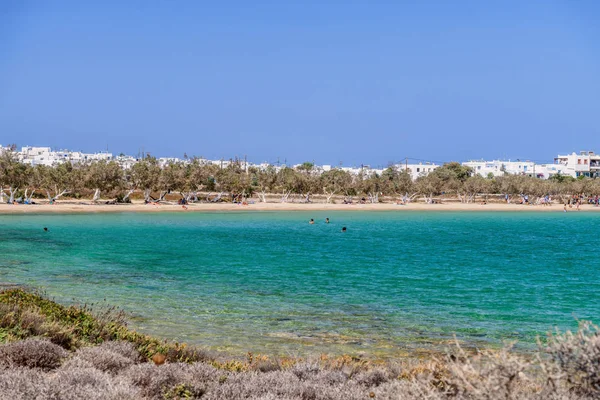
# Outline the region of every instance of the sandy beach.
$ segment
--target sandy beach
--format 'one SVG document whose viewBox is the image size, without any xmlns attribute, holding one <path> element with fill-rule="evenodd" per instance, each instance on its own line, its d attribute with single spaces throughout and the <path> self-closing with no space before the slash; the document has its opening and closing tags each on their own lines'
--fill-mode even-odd
<svg viewBox="0 0 600 400">
<path fill-rule="evenodd" d="M 181 205 L 171 204 L 154 205 L 137 202 L 129 204 L 87 204 L 83 202 L 65 201 L 54 204 L 16 205 L 0 204 L 0 214 L 75 213 L 110 213 L 133 212 L 246 212 L 257 211 L 394 211 L 402 212 L 419 211 L 482 211 L 563 212 L 563 206 L 559 204 L 554 204 L 550 206 L 491 203 L 484 205 L 477 203 L 467 203 L 451 202 L 439 204 L 412 203 L 407 205 L 399 205 L 391 203 L 367 204 L 287 203 L 257 203 L 244 205 L 229 203 L 205 203 L 189 204 L 184 209 Z M 579 211 L 574 208 L 568 208 L 568 212 L 600 212 L 600 208 L 592 205 L 582 205 Z"/>
</svg>

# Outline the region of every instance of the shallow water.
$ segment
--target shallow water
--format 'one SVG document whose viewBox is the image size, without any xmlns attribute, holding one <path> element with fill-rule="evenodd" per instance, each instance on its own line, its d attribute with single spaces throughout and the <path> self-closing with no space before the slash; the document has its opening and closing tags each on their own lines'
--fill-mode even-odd
<svg viewBox="0 0 600 400">
<path fill-rule="evenodd" d="M 442 350 L 455 334 L 469 346 L 496 346 L 507 340 L 518 340 L 524 348 L 532 346 L 536 338 L 554 327 L 576 329 L 576 318 L 600 321 L 600 273 L 597 236 L 600 229 L 600 215 L 571 213 L 399 212 L 282 212 L 230 213 L 144 213 L 53 215 L 0 215 L 0 282 L 42 287 L 59 301 L 99 302 L 103 299 L 132 313 L 132 326 L 147 333 L 240 354 L 248 351 L 295 355 L 315 352 L 350 353 L 389 356 L 419 349 Z M 315 218 L 316 225 L 308 225 L 309 218 Z"/>
</svg>

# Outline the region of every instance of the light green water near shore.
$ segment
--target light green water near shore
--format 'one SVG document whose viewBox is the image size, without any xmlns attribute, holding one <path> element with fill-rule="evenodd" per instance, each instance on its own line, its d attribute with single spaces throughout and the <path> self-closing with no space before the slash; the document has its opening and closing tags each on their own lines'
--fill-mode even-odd
<svg viewBox="0 0 600 400">
<path fill-rule="evenodd" d="M 196 213 L 37 215 L 0 215 L 0 282 L 42 287 L 59 301 L 97 302 L 104 299 L 134 315 L 132 325 L 143 332 L 240 354 L 248 351 L 294 355 L 321 352 L 389 356 L 419 348 L 442 350 L 454 334 L 469 345 L 497 346 L 506 340 L 519 340 L 526 347 L 553 327 L 577 328 L 576 318 L 600 321 L 600 260 L 598 250 L 600 215 L 571 213 L 399 212 L 262 212 L 254 213 Z M 308 225 L 309 218 L 316 218 L 316 225 Z M 324 224 L 325 217 L 331 218 L 332 223 Z"/>
</svg>

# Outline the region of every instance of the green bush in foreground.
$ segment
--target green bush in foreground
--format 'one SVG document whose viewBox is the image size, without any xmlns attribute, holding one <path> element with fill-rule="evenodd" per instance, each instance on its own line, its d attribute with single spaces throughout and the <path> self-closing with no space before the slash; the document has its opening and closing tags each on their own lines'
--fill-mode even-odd
<svg viewBox="0 0 600 400">
<path fill-rule="evenodd" d="M 148 358 L 157 353 L 165 354 L 167 361 L 182 361 L 187 362 L 208 360 L 212 357 L 206 352 L 196 349 L 190 349 L 184 344 L 168 343 L 153 337 L 136 332 L 127 328 L 123 313 L 117 311 L 112 307 L 99 312 L 94 312 L 90 306 L 63 306 L 38 294 L 20 289 L 8 289 L 0 293 L 0 341 L 13 341 L 34 336 L 46 338 L 53 343 L 61 346 L 68 350 L 74 350 L 83 346 L 94 345 L 109 341 L 125 341 L 133 344 L 142 357 Z"/>
<path fill-rule="evenodd" d="M 0 347 L 0 399 L 225 399 L 351 400 L 356 399 L 581 399 L 600 398 L 600 331 L 589 323 L 583 323 L 577 333 L 553 334 L 534 356 L 526 356 L 507 349 L 466 354 L 458 345 L 453 354 L 441 360 L 404 360 L 395 364 L 366 362 L 345 356 L 333 359 L 325 357 L 313 360 L 279 360 L 249 354 L 247 360 L 226 360 L 208 356 L 203 351 L 159 340 L 127 329 L 120 314 L 112 312 L 94 313 L 87 307 L 65 307 L 34 293 L 13 289 L 0 292 L 0 341 L 5 342 Z M 148 360 L 157 354 L 165 355 L 166 362 L 161 366 Z M 157 364 L 163 363 L 162 357 L 155 360 Z"/>
</svg>

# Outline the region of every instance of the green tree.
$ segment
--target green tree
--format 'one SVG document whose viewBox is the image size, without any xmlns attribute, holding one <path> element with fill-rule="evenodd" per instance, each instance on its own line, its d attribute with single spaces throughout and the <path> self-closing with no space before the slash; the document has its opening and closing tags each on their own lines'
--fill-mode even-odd
<svg viewBox="0 0 600 400">
<path fill-rule="evenodd" d="M 191 161 L 189 177 L 192 186 L 195 187 L 196 192 L 204 191 L 205 190 L 211 192 L 216 189 L 216 176 L 219 170 L 218 166 L 208 163 L 203 160 L 196 158 Z"/>
<path fill-rule="evenodd" d="M 337 194 L 342 192 L 347 193 L 348 189 L 352 184 L 352 176 L 347 172 L 340 169 L 331 169 L 331 170 L 323 172 L 318 179 L 319 179 L 319 185 L 322 191 L 326 196 L 326 202 L 329 203 L 332 197 Z"/>
<path fill-rule="evenodd" d="M 446 170 L 452 173 L 455 179 L 462 183 L 466 181 L 469 177 L 473 175 L 473 170 L 471 167 L 465 166 L 457 162 L 451 162 L 443 165 L 435 170 L 436 171 L 444 172 Z"/>
<path fill-rule="evenodd" d="M 277 189 L 282 192 L 281 201 L 282 203 L 288 201 L 290 195 L 294 190 L 296 186 L 297 176 L 298 172 L 292 168 L 286 167 L 282 167 L 277 173 L 277 177 L 276 181 Z"/>
<path fill-rule="evenodd" d="M 261 201 L 266 203 L 266 194 L 271 192 L 271 191 L 275 190 L 277 183 L 277 172 L 273 166 L 269 166 L 265 168 L 261 168 L 253 167 L 249 170 L 252 177 L 252 185 L 258 189 L 258 193 Z"/>
<path fill-rule="evenodd" d="M 382 191 L 386 194 L 391 195 L 402 195 L 407 199 L 414 196 L 416 186 L 407 170 L 399 170 L 396 166 L 392 166 L 383 171 L 381 178 L 383 187 Z"/>
<path fill-rule="evenodd" d="M 465 203 L 469 203 L 474 201 L 475 197 L 479 194 L 489 194 L 490 183 L 491 181 L 477 174 L 468 178 L 465 182 L 458 186 L 457 194 L 461 202 Z"/>
<path fill-rule="evenodd" d="M 96 202 L 100 200 L 100 196 L 102 192 L 111 192 L 115 190 L 122 189 L 125 183 L 123 171 L 120 165 L 115 161 L 109 161 L 101 160 L 99 161 L 93 161 L 90 163 L 84 165 L 84 169 L 85 173 L 84 178 L 84 184 L 86 188 L 94 190 L 92 201 Z"/>
<path fill-rule="evenodd" d="M 356 183 L 360 193 L 366 194 L 369 199 L 370 203 L 379 203 L 379 196 L 383 187 L 381 176 L 375 172 L 365 171 L 361 171 L 357 176 Z"/>
<path fill-rule="evenodd" d="M 128 180 L 130 183 L 130 187 L 136 190 L 142 190 L 143 192 L 145 202 L 150 202 L 152 198 L 151 193 L 158 190 L 158 182 L 160 178 L 161 170 L 157 160 L 153 157 L 147 157 L 147 158 L 140 160 L 131 167 L 130 171 L 128 171 Z"/>
<path fill-rule="evenodd" d="M 52 203 L 56 201 L 61 197 L 83 187 L 83 175 L 80 166 L 76 167 L 70 162 L 65 162 L 53 167 L 39 165 L 35 167 L 34 173 L 39 175 L 40 179 L 40 189 L 45 191 L 49 202 Z"/>
<path fill-rule="evenodd" d="M 221 191 L 229 193 L 234 199 L 242 200 L 253 193 L 252 178 L 239 161 L 233 161 L 225 168 L 218 170 L 216 177 L 218 186 Z"/>
<path fill-rule="evenodd" d="M 11 204 L 15 201 L 15 195 L 20 188 L 26 186 L 28 181 L 28 169 L 25 164 L 19 162 L 12 151 L 4 150 L 0 152 L 0 199 L 6 196 L 4 192 L 4 186 L 8 187 L 9 194 L 8 203 Z"/>
</svg>

